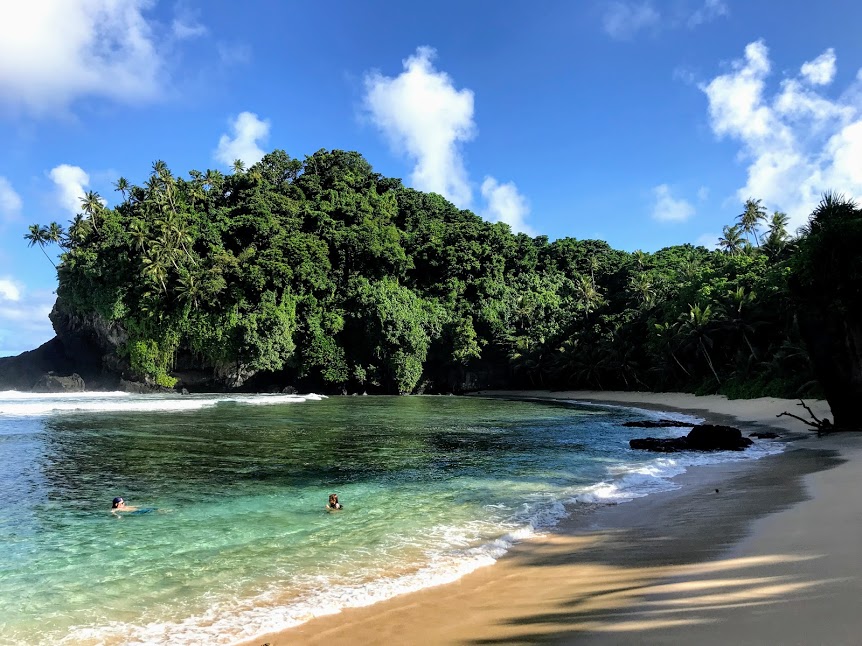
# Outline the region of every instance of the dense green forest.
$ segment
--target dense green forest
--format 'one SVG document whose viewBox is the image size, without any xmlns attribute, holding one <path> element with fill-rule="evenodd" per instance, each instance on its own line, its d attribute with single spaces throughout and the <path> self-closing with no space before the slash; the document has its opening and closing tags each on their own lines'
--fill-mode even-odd
<svg viewBox="0 0 862 646">
<path fill-rule="evenodd" d="M 799 297 L 789 282 L 806 236 L 791 236 L 784 213 L 768 214 L 758 199 L 746 202 L 738 219 L 725 228 L 717 251 L 690 245 L 668 247 L 654 253 L 618 251 L 602 241 L 513 234 L 505 223 L 490 223 L 434 194 L 422 193 L 376 173 L 359 153 L 322 150 L 300 161 L 276 150 L 248 169 L 237 163 L 232 174 L 191 171 L 187 179 L 177 177 L 159 160 L 142 186 L 120 178 L 115 185 L 122 202 L 109 209 L 97 193 L 86 194 L 81 213 L 67 227 L 34 225 L 26 236 L 32 245 L 61 244 L 57 310 L 80 317 L 96 315 L 126 331 L 116 355 L 135 377 L 166 386 L 175 385 L 176 365 L 194 363 L 251 380 L 266 375 L 273 381 L 332 392 L 444 392 L 485 386 L 673 390 L 726 393 L 731 396 L 800 396 L 819 392 L 795 313 Z"/>
</svg>

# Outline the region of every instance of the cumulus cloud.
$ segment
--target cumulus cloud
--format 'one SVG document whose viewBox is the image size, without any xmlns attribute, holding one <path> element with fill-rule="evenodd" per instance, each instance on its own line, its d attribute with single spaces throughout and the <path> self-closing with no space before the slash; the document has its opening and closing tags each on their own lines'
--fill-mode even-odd
<svg viewBox="0 0 862 646">
<path fill-rule="evenodd" d="M 833 48 L 829 49 L 812 61 L 806 62 L 802 65 L 800 71 L 803 78 L 813 85 L 825 85 L 831 83 L 835 75 L 836 69 L 836 58 Z"/>
<path fill-rule="evenodd" d="M 403 61 L 404 72 L 392 79 L 376 72 L 366 75 L 365 106 L 373 122 L 385 135 L 396 150 L 409 156 L 416 162 L 411 178 L 413 186 L 421 190 L 439 193 L 464 209 L 470 205 L 472 193 L 459 145 L 472 139 L 475 133 L 473 92 L 468 89 L 456 89 L 449 75 L 435 69 L 432 63 L 436 51 L 428 47 L 419 47 L 414 55 Z"/>
<path fill-rule="evenodd" d="M 657 27 L 660 23 L 661 17 L 657 10 L 648 2 L 641 3 L 629 2 L 612 2 L 608 6 L 603 16 L 603 25 L 605 32 L 613 38 L 624 40 L 632 38 L 638 31 Z"/>
<path fill-rule="evenodd" d="M 260 120 L 256 114 L 249 112 L 242 112 L 230 124 L 231 135 L 223 134 L 220 138 L 214 158 L 227 166 L 231 166 L 236 159 L 240 159 L 247 167 L 259 161 L 266 153 L 258 146 L 258 142 L 264 143 L 269 136 L 270 124 L 269 120 Z"/>
<path fill-rule="evenodd" d="M 762 199 L 769 209 L 784 211 L 790 216 L 792 228 L 803 224 L 825 191 L 833 190 L 857 198 L 862 194 L 862 98 L 862 77 L 858 76 L 851 86 L 836 98 L 821 94 L 815 86 L 829 85 L 835 76 L 835 56 L 831 49 L 815 59 L 802 65 L 799 76 L 784 79 L 775 93 L 768 96 L 765 82 L 771 71 L 768 49 L 761 40 L 746 46 L 743 60 L 734 61 L 730 72 L 718 76 L 701 86 L 708 99 L 710 124 L 717 137 L 739 141 L 741 157 L 747 162 L 747 181 L 736 193 L 739 203 L 750 197 Z"/>
<path fill-rule="evenodd" d="M 18 218 L 20 214 L 22 206 L 22 200 L 10 183 L 5 177 L 0 176 L 0 223 Z"/>
<path fill-rule="evenodd" d="M 63 108 L 76 99 L 86 96 L 96 96 L 129 102 L 156 99 L 161 93 L 164 64 L 154 37 L 152 25 L 142 13 L 152 4 L 151 0 L 62 0 L 29 0 L 25 2 L 0 2 L 0 102 L 17 109 L 40 114 Z"/>
<path fill-rule="evenodd" d="M 525 220 L 530 211 L 526 198 L 520 194 L 512 181 L 501 185 L 494 177 L 487 176 L 481 186 L 481 193 L 486 202 L 485 217 L 492 222 L 500 221 L 509 225 L 513 231 L 534 235 L 531 229 L 526 225 Z"/>
<path fill-rule="evenodd" d="M 62 164 L 52 169 L 48 174 L 57 187 L 57 198 L 61 206 L 72 215 L 76 214 L 81 212 L 81 200 L 84 196 L 90 180 L 89 175 L 80 167 L 66 164 Z"/>
<path fill-rule="evenodd" d="M 29 292 L 24 285 L 13 276 L 0 276 L 0 356 L 17 354 L 37 347 L 55 336 L 48 316 L 55 300 L 54 294 L 47 290 Z"/>
<path fill-rule="evenodd" d="M 681 222 L 690 218 L 695 212 L 694 207 L 687 201 L 683 199 L 677 199 L 672 194 L 670 188 L 667 184 L 662 184 L 653 188 L 653 192 L 655 199 L 652 214 L 653 218 L 660 221 Z"/>
<path fill-rule="evenodd" d="M 16 302 L 20 300 L 21 294 L 21 289 L 18 283 L 10 277 L 6 276 L 7 277 L 0 277 L 0 300 Z"/>
</svg>

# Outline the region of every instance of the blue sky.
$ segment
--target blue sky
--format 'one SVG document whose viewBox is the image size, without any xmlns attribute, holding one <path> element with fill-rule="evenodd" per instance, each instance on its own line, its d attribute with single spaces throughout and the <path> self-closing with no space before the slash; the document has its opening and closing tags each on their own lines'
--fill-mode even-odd
<svg viewBox="0 0 862 646">
<path fill-rule="evenodd" d="M 0 328 L 0 356 L 29 350 L 53 336 L 48 317 L 57 278 L 48 260 L 22 238 L 29 223 L 68 222 L 83 190 L 97 190 L 113 205 L 117 176 L 142 183 L 154 159 L 164 159 L 175 173 L 226 167 L 238 156 L 249 164 L 274 147 L 300 158 L 321 148 L 359 150 L 379 172 L 421 189 L 435 191 L 489 219 L 509 222 L 514 229 L 551 237 L 602 238 L 618 249 L 651 251 L 683 241 L 711 245 L 752 195 L 801 224 L 824 190 L 862 196 L 862 6 L 856 0 L 757 2 L 726 0 L 568 0 L 527 3 L 487 0 L 429 3 L 381 2 L 229 2 L 124 0 L 32 0 L 0 5 Z"/>
</svg>

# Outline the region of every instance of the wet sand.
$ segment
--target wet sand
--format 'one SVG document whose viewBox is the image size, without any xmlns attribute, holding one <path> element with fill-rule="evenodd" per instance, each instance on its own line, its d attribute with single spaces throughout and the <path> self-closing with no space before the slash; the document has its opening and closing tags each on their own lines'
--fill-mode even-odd
<svg viewBox="0 0 862 646">
<path fill-rule="evenodd" d="M 574 515 L 548 535 L 516 545 L 504 558 L 455 582 L 402 596 L 364 608 L 349 609 L 273 635 L 259 637 L 248 644 L 571 644 L 857 644 L 862 642 L 862 557 L 862 496 L 855 494 L 862 483 L 862 436 L 855 434 L 815 438 L 800 421 L 774 415 L 785 410 L 806 417 L 795 401 L 770 399 L 742 400 L 676 394 L 534 391 L 481 394 L 489 396 L 523 396 L 609 402 L 692 413 L 719 423 L 731 420 L 747 433 L 768 426 L 796 439 L 783 454 L 758 460 L 696 468 L 677 478 L 681 489 Z M 824 402 L 811 405 L 819 417 L 829 412 Z"/>
</svg>

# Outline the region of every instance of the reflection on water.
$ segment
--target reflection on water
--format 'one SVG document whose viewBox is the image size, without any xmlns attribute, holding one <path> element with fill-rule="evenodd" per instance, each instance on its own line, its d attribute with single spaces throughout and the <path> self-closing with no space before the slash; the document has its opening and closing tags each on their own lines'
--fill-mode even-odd
<svg viewBox="0 0 862 646">
<path fill-rule="evenodd" d="M 631 414 L 528 403 L 453 397 L 361 397 L 258 406 L 251 402 L 211 401 L 195 410 L 160 412 L 158 397 L 144 402 L 151 410 L 121 412 L 98 409 L 98 400 L 86 412 L 17 417 L 0 414 L 0 550 L 0 607 L 5 608 L 0 641 L 68 639 L 77 643 L 140 641 L 194 642 L 209 633 L 212 643 L 229 642 L 246 630 L 268 630 L 459 575 L 498 556 L 513 536 L 527 535 L 533 526 L 552 524 L 563 512 L 560 503 L 591 491 L 611 498 L 637 495 L 633 490 L 621 493 L 626 473 L 656 482 L 681 467 L 628 451 L 632 430 L 618 425 Z M 117 519 L 108 512 L 113 496 L 122 495 L 129 504 L 157 508 L 159 512 Z M 329 492 L 338 492 L 346 511 L 330 515 L 323 510 Z"/>
</svg>

